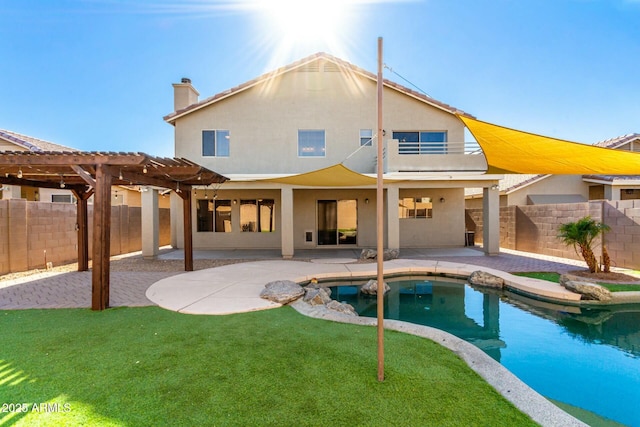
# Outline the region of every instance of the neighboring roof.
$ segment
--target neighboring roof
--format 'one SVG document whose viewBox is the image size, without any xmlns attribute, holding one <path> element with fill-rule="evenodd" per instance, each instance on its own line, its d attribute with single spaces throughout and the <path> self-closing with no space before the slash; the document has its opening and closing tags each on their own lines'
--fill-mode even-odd
<svg viewBox="0 0 640 427">
<path fill-rule="evenodd" d="M 77 151 L 75 149 L 43 140 L 6 130 L 0 129 L 0 138 L 17 145 L 32 152 L 38 152 L 55 151 L 62 152 Z"/>
<path fill-rule="evenodd" d="M 574 194 L 552 194 L 550 195 L 529 195 L 527 196 L 529 204 L 537 205 L 548 204 L 575 203 L 580 203 L 588 201 L 582 195 Z"/>
<path fill-rule="evenodd" d="M 640 153 L 587 145 L 543 136 L 516 130 L 473 119 L 474 118 L 459 116 L 481 147 L 487 160 L 488 166 L 488 173 L 557 174 L 575 175 L 594 174 L 621 175 L 636 175 L 640 169 Z"/>
<path fill-rule="evenodd" d="M 596 146 L 615 149 L 628 143 L 635 140 L 640 140 L 640 133 L 633 133 L 598 142 L 594 145 Z"/>
<path fill-rule="evenodd" d="M 325 60 L 333 63 L 340 68 L 372 80 L 377 82 L 377 75 L 324 52 L 320 52 L 312 55 L 270 72 L 228 90 L 224 91 L 177 111 L 171 113 L 165 116 L 164 120 L 172 124 L 174 123 L 176 119 L 222 100 L 269 80 L 299 68 L 303 67 L 320 60 Z M 464 116 L 473 117 L 463 111 L 418 92 L 384 78 L 384 85 L 444 111 L 453 114 Z"/>
</svg>

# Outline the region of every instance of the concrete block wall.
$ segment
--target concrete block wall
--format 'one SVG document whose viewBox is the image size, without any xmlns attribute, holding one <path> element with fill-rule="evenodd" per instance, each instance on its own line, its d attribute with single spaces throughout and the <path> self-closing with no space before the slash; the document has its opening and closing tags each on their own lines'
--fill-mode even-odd
<svg viewBox="0 0 640 427">
<path fill-rule="evenodd" d="M 616 266 L 636 269 L 640 269 L 640 200 L 611 201 L 604 202 L 604 221 L 612 230 L 605 235 L 605 240 L 610 257 L 612 261 L 612 265 Z"/>
<path fill-rule="evenodd" d="M 573 259 L 582 260 L 581 255 L 577 254 L 573 247 L 567 246 L 557 237 L 559 226 L 564 223 L 576 221 L 588 215 L 609 226 L 612 230 L 605 234 L 604 238 L 613 266 L 636 269 L 640 269 L 640 200 L 626 200 L 624 201 L 593 201 L 582 203 L 516 206 L 502 207 L 500 213 L 500 246 L 503 248 Z M 482 243 L 482 209 L 466 209 L 467 229 L 475 231 L 476 243 Z M 594 243 L 594 250 L 597 257 L 601 258 L 601 238 Z"/>
<path fill-rule="evenodd" d="M 51 262 L 55 265 L 77 261 L 76 205 L 72 204 L 43 202 L 34 202 L 18 199 L 0 200 L 0 274 L 23 271 L 36 268 L 44 268 L 47 262 Z M 141 250 L 141 208 L 123 205 L 112 207 L 111 234 L 111 255 L 117 255 Z M 170 226 L 170 209 L 160 209 L 160 245 L 167 245 L 171 243 Z M 88 209 L 89 245 L 89 257 L 92 253 L 92 240 L 93 206 L 89 205 Z"/>
</svg>

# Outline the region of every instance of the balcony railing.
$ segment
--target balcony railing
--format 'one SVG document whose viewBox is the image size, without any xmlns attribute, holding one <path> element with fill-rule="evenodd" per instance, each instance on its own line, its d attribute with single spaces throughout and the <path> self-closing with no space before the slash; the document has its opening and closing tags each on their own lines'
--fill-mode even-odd
<svg viewBox="0 0 640 427">
<path fill-rule="evenodd" d="M 422 155 L 445 154 L 476 154 L 481 153 L 481 149 L 477 142 L 398 142 L 398 154 L 403 155 Z"/>
</svg>

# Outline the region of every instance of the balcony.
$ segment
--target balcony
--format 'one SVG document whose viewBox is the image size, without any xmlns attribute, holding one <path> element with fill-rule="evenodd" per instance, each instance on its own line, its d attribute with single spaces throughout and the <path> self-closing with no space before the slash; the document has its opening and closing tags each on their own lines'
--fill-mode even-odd
<svg viewBox="0 0 640 427">
<path fill-rule="evenodd" d="M 397 172 L 484 172 L 488 168 L 485 157 L 477 142 L 424 142 L 412 144 L 404 142 L 401 147 L 398 140 L 392 139 L 385 141 L 384 158 L 384 173 Z"/>
</svg>

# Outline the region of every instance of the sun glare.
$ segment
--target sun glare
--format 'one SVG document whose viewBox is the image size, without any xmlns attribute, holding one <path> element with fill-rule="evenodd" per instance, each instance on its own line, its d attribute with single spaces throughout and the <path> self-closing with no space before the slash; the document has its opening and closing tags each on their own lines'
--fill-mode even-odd
<svg viewBox="0 0 640 427">
<path fill-rule="evenodd" d="M 362 0 L 261 0 L 253 2 L 265 38 L 264 42 L 273 50 L 273 61 L 287 60 L 292 56 L 298 56 L 319 51 L 325 51 L 339 56 L 345 54 L 348 49 L 348 40 L 357 23 L 356 4 L 367 3 Z"/>
</svg>

